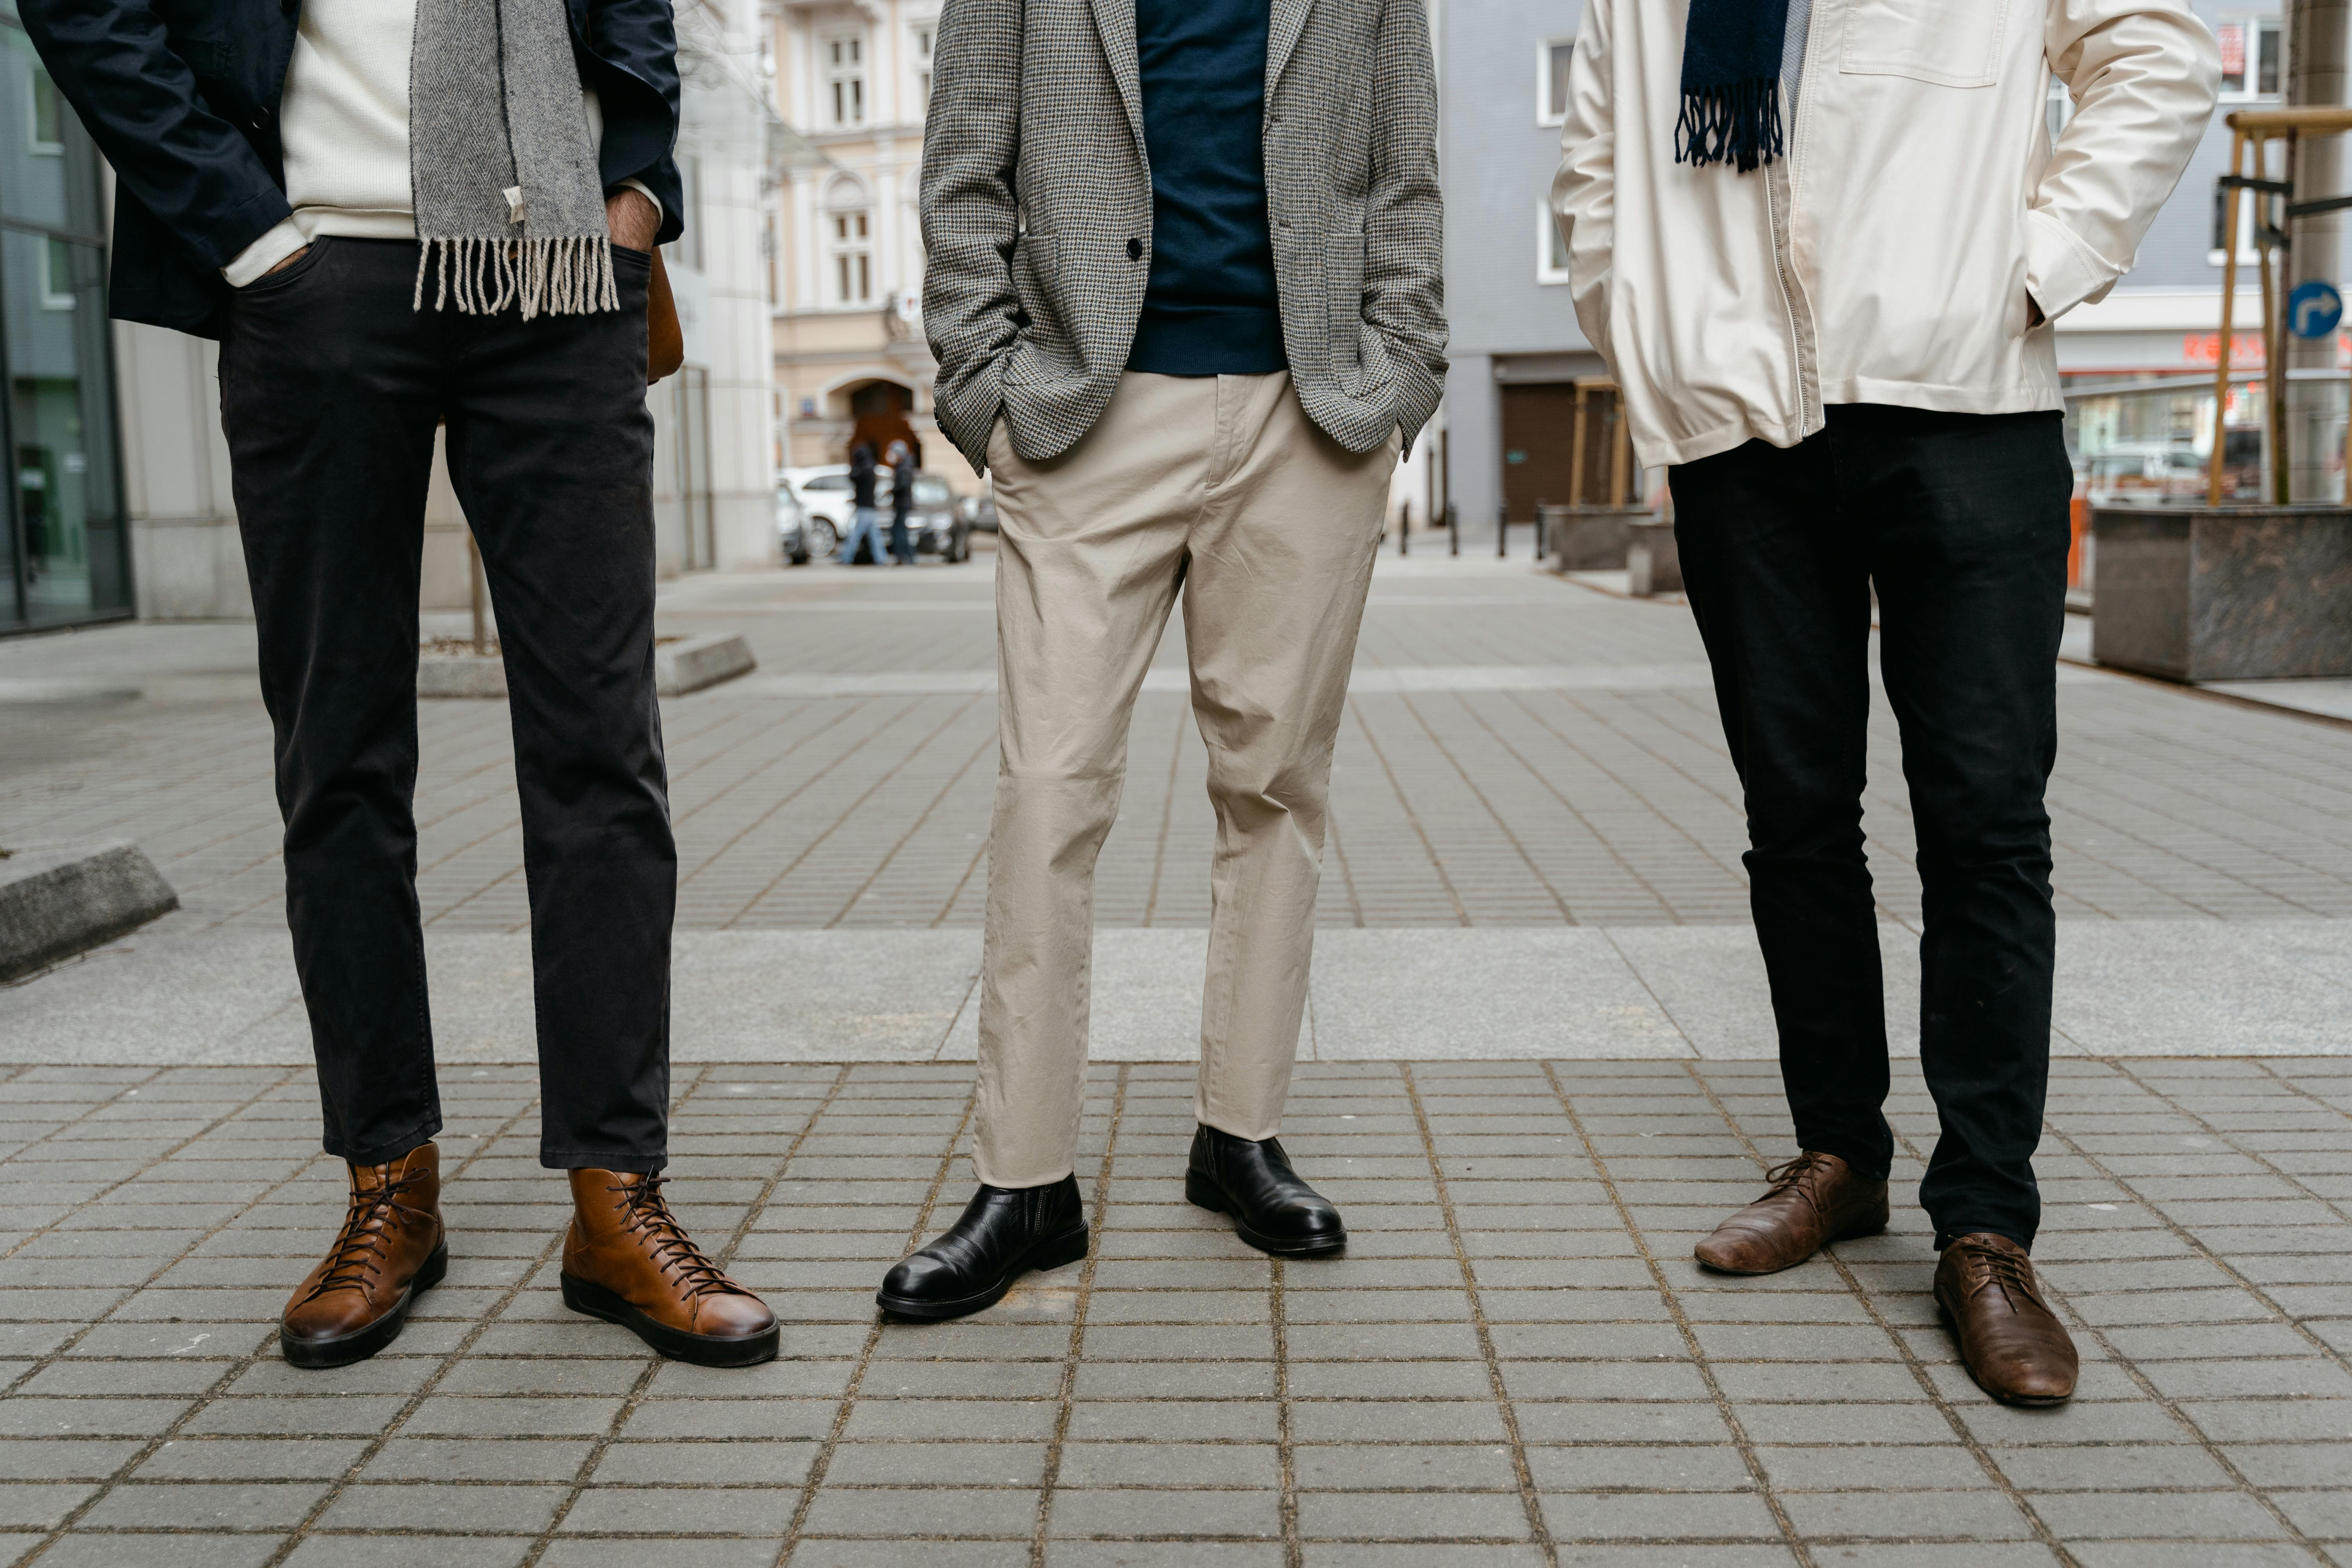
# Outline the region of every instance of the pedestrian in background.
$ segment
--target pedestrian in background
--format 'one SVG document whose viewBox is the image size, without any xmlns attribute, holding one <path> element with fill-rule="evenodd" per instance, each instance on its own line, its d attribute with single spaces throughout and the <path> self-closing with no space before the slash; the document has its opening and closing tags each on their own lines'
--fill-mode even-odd
<svg viewBox="0 0 2352 1568">
<path fill-rule="evenodd" d="M 936 416 L 977 472 L 993 473 L 999 525 L 1000 766 L 991 835 L 979 1023 L 978 1192 L 948 1234 L 891 1269 L 877 1299 L 889 1311 L 940 1319 L 987 1307 L 1023 1272 L 1082 1258 L 1088 1236 L 1074 1165 L 1085 1093 L 1095 860 L 1118 810 L 1130 710 L 1181 584 L 1192 689 L 1218 827 L 1188 1199 L 1233 1215 L 1243 1240 L 1278 1256 L 1328 1254 L 1346 1241 L 1340 1215 L 1297 1174 L 1277 1139 L 1305 1003 L 1331 756 L 1393 467 L 1438 403 L 1445 368 L 1435 101 L 1427 6 L 1416 0 L 948 0 L 941 13 L 919 203 L 928 258 L 923 320 L 938 361 Z"/>
<path fill-rule="evenodd" d="M 886 549 L 878 524 L 877 491 L 877 466 L 873 447 L 862 442 L 853 447 L 848 466 L 853 495 L 853 524 L 836 559 L 843 564 L 879 564 L 884 561 Z"/>
<path fill-rule="evenodd" d="M 2046 1097 L 2054 942 L 2046 784 L 2055 753 L 2054 668 L 2063 620 L 2072 485 L 2051 321 L 2114 285 L 2200 138 L 2220 81 L 2215 40 L 2183 0 L 1983 0 L 1983 4 L 1811 7 L 1806 0 L 1586 0 L 1552 200 L 1567 245 L 1574 307 L 1621 385 L 1639 460 L 1667 466 L 1686 591 L 1711 660 L 1726 737 L 1746 790 L 1753 916 L 1769 973 L 1798 1155 L 1769 1173 L 1769 1192 L 1697 1245 L 1699 1262 L 1729 1274 L 1767 1274 L 1886 1224 L 1894 1138 L 1882 1109 L 1890 1086 L 1877 920 L 1861 826 L 1874 587 L 1885 689 L 1899 725 L 1923 889 L 1921 1056 L 1941 1130 L 1919 1194 L 1942 1254 L 1932 1288 L 1975 1381 L 2000 1400 L 2049 1405 L 2074 1392 L 2077 1352 L 2041 1295 L 2029 1257 L 2040 1215 L 2032 1167 Z M 2075 106 L 2053 145 L 2046 114 L 2053 72 Z"/>
<path fill-rule="evenodd" d="M 665 1353 L 719 1366 L 772 1358 L 776 1320 L 695 1247 L 662 1198 L 669 1097 L 669 958 L 677 871 L 654 680 L 653 423 L 646 401 L 652 247 L 679 235 L 678 77 L 668 0 L 315 1 L 159 7 L 142 0 L 19 0 L 26 30 L 116 173 L 111 314 L 219 339 L 222 416 L 257 621 L 262 692 L 274 726 L 289 927 L 317 1062 L 328 1152 L 348 1163 L 346 1219 L 281 1316 L 281 1352 L 301 1367 L 347 1364 L 386 1346 L 450 1258 L 439 1203 L 438 1100 L 415 875 L 420 544 L 436 426 L 446 422 L 448 469 L 486 568 L 505 650 L 531 916 L 542 1166 L 567 1171 L 574 1206 L 559 1276 L 567 1305 L 623 1324 Z"/>
<path fill-rule="evenodd" d="M 908 565 L 916 563 L 916 551 L 909 527 L 909 519 L 914 499 L 917 467 L 912 451 L 904 441 L 891 442 L 887 454 L 892 474 L 892 521 L 889 537 L 890 554 L 897 564 Z"/>
</svg>

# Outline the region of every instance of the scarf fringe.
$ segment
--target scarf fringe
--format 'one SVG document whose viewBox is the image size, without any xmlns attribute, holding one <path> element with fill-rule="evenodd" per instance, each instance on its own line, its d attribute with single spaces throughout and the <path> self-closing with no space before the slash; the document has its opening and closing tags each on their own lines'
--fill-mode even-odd
<svg viewBox="0 0 2352 1568">
<path fill-rule="evenodd" d="M 492 315 L 519 305 L 521 320 L 529 321 L 540 315 L 582 315 L 620 309 L 609 237 L 599 235 L 520 239 L 462 237 L 423 240 L 412 309 L 425 310 L 428 274 L 433 279 L 433 310 L 454 308 L 466 315 Z"/>
<path fill-rule="evenodd" d="M 1779 78 L 1764 78 L 1684 92 L 1676 130 L 1676 162 L 1697 165 L 1730 162 L 1744 174 L 1782 155 L 1783 141 Z"/>
</svg>

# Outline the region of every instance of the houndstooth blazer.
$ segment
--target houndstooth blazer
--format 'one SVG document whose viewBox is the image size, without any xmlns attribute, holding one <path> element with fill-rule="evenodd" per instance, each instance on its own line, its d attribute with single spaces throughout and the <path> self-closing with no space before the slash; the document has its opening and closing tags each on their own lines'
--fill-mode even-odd
<svg viewBox="0 0 2352 1568">
<path fill-rule="evenodd" d="M 1033 461 L 1061 455 L 1087 432 L 1108 403 L 1129 353 L 1149 278 L 1153 210 L 1144 140 L 1133 0 L 945 0 L 939 28 L 919 195 L 928 264 L 922 300 L 927 335 L 940 363 L 934 399 L 940 425 L 979 471 L 1000 413 L 1017 453 Z M 1308 416 L 1349 450 L 1367 451 L 1399 428 L 1409 444 L 1437 407 L 1445 367 L 1435 94 L 1425 0 L 1272 0 L 1263 134 L 1269 212 L 1286 347 L 1296 391 Z"/>
</svg>

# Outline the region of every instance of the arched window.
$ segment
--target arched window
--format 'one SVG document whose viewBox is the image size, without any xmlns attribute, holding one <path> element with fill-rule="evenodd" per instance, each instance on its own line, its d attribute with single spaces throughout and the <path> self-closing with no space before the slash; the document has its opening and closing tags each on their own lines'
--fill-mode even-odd
<svg viewBox="0 0 2352 1568">
<path fill-rule="evenodd" d="M 829 189 L 823 221 L 827 257 L 828 287 L 835 306 L 870 305 L 874 297 L 871 209 L 865 188 L 851 180 L 840 180 Z"/>
</svg>

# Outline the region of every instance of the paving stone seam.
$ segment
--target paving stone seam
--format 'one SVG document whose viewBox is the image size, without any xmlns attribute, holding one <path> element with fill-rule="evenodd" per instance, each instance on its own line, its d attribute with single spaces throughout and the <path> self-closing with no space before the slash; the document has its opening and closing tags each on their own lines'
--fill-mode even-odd
<svg viewBox="0 0 2352 1568">
<path fill-rule="evenodd" d="M 1440 756 L 1445 758 L 1472 796 L 1554 906 L 1563 924 L 1573 926 L 1581 923 L 1571 911 L 1569 902 L 1540 867 L 1517 832 L 1514 831 L 1460 757 L 1438 733 L 1417 701 L 1408 694 L 1402 702 L 1406 711 L 1415 720 Z M 1462 706 L 1462 699 L 1456 694 L 1455 702 Z"/>
<path fill-rule="evenodd" d="M 2029 1498 L 2012 1481 L 1942 1394 L 1905 1335 L 1896 1331 L 1832 1243 L 1820 1250 L 1859 1306 L 1893 1345 L 1922 1394 L 1929 1400 L 1955 1436 L 2031 1527 L 2035 1538 L 2071 1568 L 2079 1568 L 2080 1560 L 2060 1539 Z M 1769 1172 L 1775 1163 L 1761 1150 L 1710 1084 L 1699 1073 L 1689 1075 L 1759 1172 Z"/>
<path fill-rule="evenodd" d="M 1397 774 L 1395 766 L 1381 745 L 1360 700 L 1351 695 L 1347 701 L 1348 711 L 1354 717 L 1359 731 L 1380 766 L 1401 809 L 1419 842 L 1460 924 L 1466 928 L 1474 924 L 1459 891 L 1429 836 L 1427 828 Z"/>
<path fill-rule="evenodd" d="M 1601 831 L 1546 772 L 1525 755 L 1488 718 L 1465 698 L 1456 697 L 1462 708 L 1504 752 L 1513 758 L 1594 840 L 1603 846 L 1622 872 L 1657 901 L 1661 909 L 1672 910 L 1675 906 L 1625 857 L 1613 837 Z M 1707 860 L 1715 859 L 1693 837 L 1676 827 L 1684 838 Z M 1517 693 L 1505 696 L 1532 718 L 1533 712 Z M 1599 769 L 1622 789 L 1628 786 L 1606 768 Z M 1545 731 L 1558 738 L 1558 732 L 1546 724 Z"/>
<path fill-rule="evenodd" d="M 261 1347 L 257 1346 L 230 1363 L 163 1431 L 149 1437 L 134 1453 L 116 1466 L 106 1480 L 66 1513 L 25 1558 L 27 1562 L 37 1560 L 121 1485 L 132 1472 L 170 1442 L 257 1359 Z M 300 1163 L 278 1182 L 268 1185 L 248 1203 L 190 1241 L 187 1246 L 148 1276 L 147 1279 L 61 1342 L 1 1393 L 14 1393 L 19 1385 L 56 1363 L 143 1289 L 236 1219 L 300 1177 L 325 1155 L 320 1153 Z M 267 1096 L 268 1089 L 240 1105 L 240 1110 Z M 142 1168 L 142 1172 L 167 1158 L 167 1153 Z M 295 1075 L 288 1074 L 278 1080 L 279 1084 Z"/>
<path fill-rule="evenodd" d="M 1619 1215 L 1620 1223 L 1649 1271 L 1717 1413 L 1729 1433 L 1759 1498 L 1769 1510 L 1788 1548 L 1802 1568 L 1816 1568 L 1810 1546 L 1796 1526 L 1756 1450 L 1756 1447 L 1722 1386 L 1680 1300 L 1607 1165 L 1551 1063 L 1542 1063 L 1549 1085 Z"/>
<path fill-rule="evenodd" d="M 2182 1431 L 2189 1436 L 2211 1461 L 2284 1530 L 2287 1536 L 2323 1563 L 2334 1563 L 2336 1560 L 2293 1521 L 2266 1489 L 2256 1486 L 2239 1465 L 2181 1409 L 2178 1401 L 2159 1389 L 2133 1359 L 2123 1355 L 2105 1331 L 2074 1308 L 2064 1290 L 2041 1280 L 2037 1270 L 2037 1282 L 2042 1283 L 2053 1304 L 2071 1319 L 2074 1331 L 2090 1338 L 2111 1362 Z M 2127 1182 L 2080 1146 L 2054 1119 L 2044 1118 L 2044 1131 L 2130 1195 L 2180 1239 L 2231 1273 L 2237 1273 Z M 1927 1161 L 1916 1143 L 1898 1125 L 1893 1128 L 1897 1142 L 1924 1167 Z M 2308 1341 L 2333 1351 L 2301 1324 L 2289 1319 L 2290 1325 Z M 2109 1069 L 2126 1077 L 2112 1061 Z M 2265 1295 L 2261 1298 L 2275 1310 L 2276 1305 Z"/>
<path fill-rule="evenodd" d="M 1052 1510 L 1073 1411 L 1076 1381 L 1084 1352 L 1084 1340 L 1099 1248 L 1090 1244 L 1081 1261 L 1071 1327 L 1066 1342 L 1055 1422 L 1041 1472 L 1035 1521 L 1029 1557 L 1033 1568 L 1045 1568 Z M 1090 1220 L 1090 1242 L 1099 1240 L 1125 1109 L 1130 1071 L 1128 1064 L 1122 1064 L 1115 1083 L 1104 1148 L 1085 1215 Z"/>
<path fill-rule="evenodd" d="M 11 1163 L 26 1156 L 30 1152 L 65 1135 L 124 1098 L 130 1090 L 147 1086 L 173 1069 L 168 1066 L 157 1065 L 135 1083 L 115 1087 L 114 1092 L 94 1100 L 86 1110 L 5 1156 Z M 152 1162 L 70 1207 L 49 1222 L 22 1237 L 15 1245 L 0 1250 L 0 1260 L 4 1262 L 71 1217 L 152 1168 Z M 211 1132 L 255 1101 L 247 1100 L 176 1146 L 183 1147 Z M 289 1071 L 280 1082 L 289 1080 L 296 1074 Z M 11 1391 L 7 1388 L 0 1388 L 0 1395 Z M 19 1070 L 31 1070 L 33 1063 Z"/>
<path fill-rule="evenodd" d="M 1469 1304 L 1472 1326 L 1480 1349 L 1488 1384 L 1503 1425 L 1530 1535 L 1551 1568 L 1558 1568 L 1559 1552 L 1535 1485 L 1512 1396 L 1501 1372 L 1475 1269 L 1461 1237 L 1459 1221 L 1448 1192 L 1447 1178 L 1431 1131 L 1426 1107 L 1409 1065 L 1400 1065 L 1400 1078 L 1412 1110 L 1438 1196 L 1441 1215 Z"/>
<path fill-rule="evenodd" d="M 537 1256 L 472 1322 L 433 1370 L 339 1477 L 332 1480 L 276 1550 L 265 1560 L 262 1568 L 279 1568 L 328 1511 L 496 1321 L 560 1248 L 563 1234 L 559 1230 L 542 1246 Z M 454 1183 L 539 1108 L 540 1097 L 535 1093 L 525 1095 L 520 1105 L 492 1131 L 478 1139 L 474 1149 L 449 1172 L 447 1181 Z M 273 1348 L 274 1336 L 269 1336 L 239 1365 L 239 1374 Z"/>
<path fill-rule="evenodd" d="M 2242 1147 L 2236 1140 L 2186 1105 L 2176 1096 L 2148 1083 L 2133 1068 L 2119 1058 L 2114 1061 L 2117 1071 L 2187 1118 L 2198 1122 L 2236 1152 L 2262 1165 L 2268 1172 L 2301 1191 L 2305 1196 L 2329 1209 L 2339 1219 L 2352 1224 L 2352 1209 L 2347 1209 L 2344 1202 L 2319 1192 L 2297 1175 L 2278 1165 L 2260 1151 Z M 2352 1116 L 2277 1072 L 2264 1058 L 2251 1058 L 2268 1078 L 2289 1092 L 2350 1123 Z"/>
<path fill-rule="evenodd" d="M 953 706 L 943 719 L 904 754 L 876 777 L 872 784 L 846 805 L 752 896 L 727 923 L 728 928 L 775 892 L 776 889 L 835 834 L 872 803 L 874 796 L 897 778 L 901 771 L 968 711 L 979 699 L 970 698 Z M 860 747 L 871 736 L 860 739 Z"/>
<path fill-rule="evenodd" d="M 840 1397 L 833 1424 L 814 1456 L 773 1567 L 784 1568 L 804 1534 L 808 1517 L 856 1403 L 857 1394 L 887 1323 L 878 1311 L 872 1318 L 850 1378 Z M 967 1093 L 955 1130 L 950 1134 L 914 1224 L 908 1228 L 907 1247 L 909 1251 L 921 1245 L 977 1107 L 977 1083 Z"/>
<path fill-rule="evenodd" d="M 913 820 L 883 854 L 847 899 L 820 930 L 838 930 L 844 921 L 887 871 L 898 856 L 929 822 L 982 756 L 998 744 L 998 737 L 992 731 L 972 750 L 923 806 Z M 952 897 L 931 923 L 935 926 L 953 906 Z"/>
</svg>

